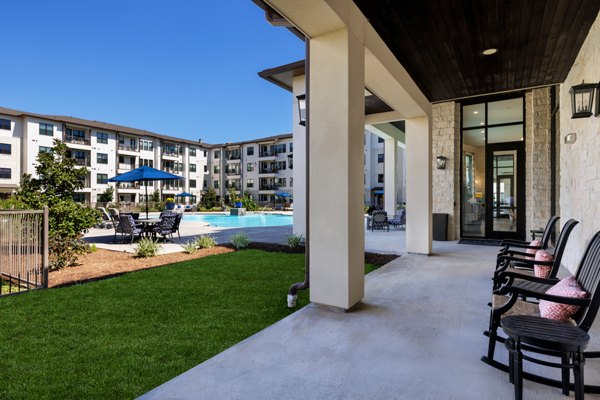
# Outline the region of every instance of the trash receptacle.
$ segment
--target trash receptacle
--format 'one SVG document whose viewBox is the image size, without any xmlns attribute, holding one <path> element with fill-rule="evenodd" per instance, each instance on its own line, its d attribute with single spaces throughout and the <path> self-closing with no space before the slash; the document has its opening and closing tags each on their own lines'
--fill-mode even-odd
<svg viewBox="0 0 600 400">
<path fill-rule="evenodd" d="M 433 213 L 433 219 L 432 223 L 433 233 L 432 231 L 433 240 L 440 241 L 448 241 L 448 213 Z"/>
</svg>

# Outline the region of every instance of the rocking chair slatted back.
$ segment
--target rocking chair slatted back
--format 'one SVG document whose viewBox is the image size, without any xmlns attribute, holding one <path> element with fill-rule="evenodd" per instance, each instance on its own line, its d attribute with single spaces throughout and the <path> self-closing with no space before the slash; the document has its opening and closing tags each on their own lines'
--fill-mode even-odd
<svg viewBox="0 0 600 400">
<path fill-rule="evenodd" d="M 556 216 L 552 216 L 548 222 L 543 232 L 542 238 L 541 240 L 542 244 L 541 247 L 545 249 L 548 248 L 549 242 L 553 232 L 556 224 L 560 218 L 560 217 Z M 562 235 L 562 230 L 561 233 Z"/>
<path fill-rule="evenodd" d="M 575 276 L 577 281 L 586 292 L 588 292 L 591 303 L 589 307 L 581 308 L 574 318 L 580 328 L 588 332 L 598 312 L 600 305 L 600 292 L 599 288 L 600 284 L 600 232 L 597 232 L 593 237 L 588 246 L 582 258 Z"/>
</svg>

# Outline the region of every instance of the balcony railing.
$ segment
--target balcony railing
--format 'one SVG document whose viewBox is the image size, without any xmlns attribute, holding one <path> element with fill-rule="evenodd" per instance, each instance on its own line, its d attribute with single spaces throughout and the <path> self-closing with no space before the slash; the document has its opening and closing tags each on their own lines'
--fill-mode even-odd
<svg viewBox="0 0 600 400">
<path fill-rule="evenodd" d="M 175 174 L 179 174 L 183 171 L 175 168 L 163 167 L 163 170 L 167 172 Z"/>
<path fill-rule="evenodd" d="M 240 175 L 240 171 L 242 171 L 239 169 L 227 169 L 226 172 L 228 175 Z"/>
<path fill-rule="evenodd" d="M 259 190 L 276 190 L 278 189 L 278 185 L 272 185 L 264 184 L 260 184 L 259 186 Z"/>
<path fill-rule="evenodd" d="M 139 152 L 139 148 L 138 146 L 134 146 L 122 144 L 119 144 L 118 147 L 119 150 L 135 152 Z"/>
<path fill-rule="evenodd" d="M 163 189 L 166 190 L 181 190 L 182 188 L 182 186 L 173 185 L 169 184 L 165 184 L 167 185 L 163 185 Z"/>
<path fill-rule="evenodd" d="M 91 163 L 90 158 L 73 158 L 74 161 L 75 159 L 75 164 L 79 166 L 90 166 Z"/>
<path fill-rule="evenodd" d="M 270 157 L 275 156 L 275 152 L 272 150 L 268 150 L 270 151 L 260 151 L 259 156 L 260 157 Z"/>
<path fill-rule="evenodd" d="M 228 155 L 227 158 L 229 160 L 239 160 L 241 159 L 241 155 L 239 154 L 231 154 L 233 155 Z"/>
<path fill-rule="evenodd" d="M 123 170 L 131 170 L 135 169 L 135 165 L 131 164 L 123 163 L 119 163 L 118 165 L 118 169 Z"/>
<path fill-rule="evenodd" d="M 226 189 L 232 189 L 232 188 L 236 190 L 237 191 L 241 190 L 240 189 L 240 185 L 239 184 L 235 185 L 227 185 L 226 183 Z"/>
<path fill-rule="evenodd" d="M 260 174 L 264 174 L 275 173 L 275 169 L 273 168 L 261 168 L 259 172 Z"/>
<path fill-rule="evenodd" d="M 85 145 L 91 145 L 90 138 L 86 137 L 68 136 L 64 136 L 62 140 L 66 143 L 78 144 Z"/>
<path fill-rule="evenodd" d="M 180 154 L 176 151 L 163 151 L 162 154 L 163 156 L 174 157 L 179 157 Z"/>
<path fill-rule="evenodd" d="M 119 183 L 118 188 L 123 189 L 139 189 L 140 185 L 140 183 L 138 182 L 122 182 L 124 183 Z"/>
</svg>

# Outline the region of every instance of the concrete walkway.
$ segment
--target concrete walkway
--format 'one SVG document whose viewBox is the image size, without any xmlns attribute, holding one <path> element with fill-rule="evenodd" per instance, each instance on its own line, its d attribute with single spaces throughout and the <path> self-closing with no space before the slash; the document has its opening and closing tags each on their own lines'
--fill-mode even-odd
<svg viewBox="0 0 600 400">
<path fill-rule="evenodd" d="M 481 333 L 487 326 L 491 284 L 490 279 L 496 248 L 434 242 L 435 255 L 430 257 L 410 255 L 400 258 L 366 276 L 366 293 L 362 306 L 350 313 L 335 313 L 308 306 L 146 394 L 141 399 L 369 399 L 513 399 L 513 388 L 505 374 L 479 361 L 486 349 L 487 339 Z M 524 399 L 565 399 L 560 390 L 525 381 Z M 600 383 L 600 360 L 588 360 L 585 373 L 586 383 Z M 600 349 L 600 329 L 593 327 L 591 349 Z M 502 345 L 497 345 L 498 360 L 504 360 L 506 352 Z M 525 370 L 531 370 L 531 364 L 525 364 Z M 588 394 L 585 398 L 600 398 Z"/>
</svg>

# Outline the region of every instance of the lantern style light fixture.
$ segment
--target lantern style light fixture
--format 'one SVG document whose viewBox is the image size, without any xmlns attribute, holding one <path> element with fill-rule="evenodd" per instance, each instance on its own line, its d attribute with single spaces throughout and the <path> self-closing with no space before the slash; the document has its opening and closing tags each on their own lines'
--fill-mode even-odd
<svg viewBox="0 0 600 400">
<path fill-rule="evenodd" d="M 442 156 L 438 156 L 437 158 L 436 156 L 436 161 L 437 169 L 445 169 L 446 165 L 446 157 Z"/>
<path fill-rule="evenodd" d="M 299 117 L 299 124 L 303 126 L 307 125 L 306 124 L 306 101 L 305 94 L 304 94 L 297 96 L 298 103 Z"/>
<path fill-rule="evenodd" d="M 570 90 L 572 105 L 572 118 L 586 118 L 592 116 L 593 112 L 592 108 L 594 97 L 594 92 L 597 84 L 585 84 L 582 80 L 581 84 L 573 86 Z"/>
</svg>

